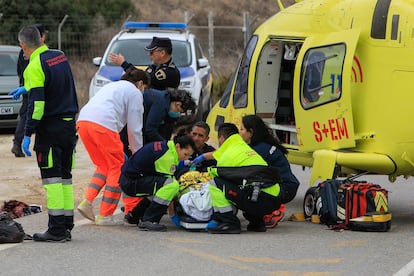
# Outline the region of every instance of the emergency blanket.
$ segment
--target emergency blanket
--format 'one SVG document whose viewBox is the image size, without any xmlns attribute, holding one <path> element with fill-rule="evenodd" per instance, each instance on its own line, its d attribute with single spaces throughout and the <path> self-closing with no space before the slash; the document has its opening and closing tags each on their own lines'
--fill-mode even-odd
<svg viewBox="0 0 414 276">
<path fill-rule="evenodd" d="M 182 211 L 186 214 L 199 221 L 209 221 L 213 211 L 212 207 L 211 198 L 208 188 L 209 182 L 211 178 L 209 174 L 196 171 L 189 171 L 184 174 L 179 178 L 180 188 L 180 194 L 179 201 Z"/>
</svg>

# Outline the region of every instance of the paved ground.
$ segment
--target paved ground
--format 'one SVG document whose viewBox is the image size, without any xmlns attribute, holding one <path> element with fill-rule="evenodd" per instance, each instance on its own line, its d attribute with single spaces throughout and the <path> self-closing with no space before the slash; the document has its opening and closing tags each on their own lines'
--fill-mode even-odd
<svg viewBox="0 0 414 276">
<path fill-rule="evenodd" d="M 45 206 L 46 203 L 44 190 L 41 184 L 40 173 L 34 156 L 31 157 L 17 158 L 11 152 L 13 135 L 9 134 L 4 134 L 0 136 L 0 202 L 13 199 L 19 200 L 29 204 L 39 204 Z M 79 202 L 83 196 L 86 187 L 93 172 L 94 167 L 90 160 L 88 155 L 80 141 L 77 146 L 76 161 L 76 167 L 73 171 L 73 179 L 75 195 L 75 201 Z"/>
<path fill-rule="evenodd" d="M 414 275 L 414 254 L 412 249 L 414 222 L 412 194 L 412 179 L 406 180 L 400 177 L 395 184 L 388 183 L 385 177 L 375 177 L 367 176 L 363 178 L 382 185 L 390 191 L 389 199 L 393 217 L 392 230 L 385 233 L 377 233 L 346 231 L 330 231 L 326 226 L 307 222 L 283 221 L 276 228 L 263 233 L 246 232 L 247 221 L 239 214 L 242 224 L 242 233 L 238 235 L 213 235 L 202 232 L 189 232 L 174 226 L 167 215 L 162 218 L 162 223 L 167 225 L 168 231 L 161 233 L 138 231 L 136 227 L 119 226 L 111 227 L 96 226 L 75 212 L 75 227 L 72 232 L 73 241 L 62 244 L 40 243 L 29 241 L 17 244 L 0 244 L 0 256 L 2 267 L 0 275 L 37 275 L 41 276 L 56 275 L 227 275 L 245 276 L 258 275 L 310 276 L 315 275 L 329 276 L 348 275 L 377 275 L 381 276 L 396 275 Z M 287 205 L 287 217 L 302 210 L 302 202 L 307 186 L 310 170 L 302 171 L 301 167 L 293 166 L 294 172 L 301 182 L 297 197 Z M 18 219 L 27 233 L 31 234 L 45 230 L 47 225 L 47 212 L 36 214 Z M 99 199 L 94 204 L 96 213 L 99 207 Z M 117 217 L 122 218 L 118 207 Z M 80 190 L 80 183 L 76 190 Z M 34 179 L 35 184 L 39 179 Z"/>
</svg>

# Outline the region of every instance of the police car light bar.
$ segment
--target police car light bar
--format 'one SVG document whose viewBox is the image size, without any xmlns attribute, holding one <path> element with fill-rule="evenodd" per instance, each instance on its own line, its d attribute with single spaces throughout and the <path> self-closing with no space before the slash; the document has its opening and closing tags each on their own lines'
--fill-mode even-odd
<svg viewBox="0 0 414 276">
<path fill-rule="evenodd" d="M 140 29 L 151 28 L 170 29 L 184 29 L 188 28 L 186 23 L 174 22 L 125 22 L 123 26 L 124 28 L 129 29 Z"/>
</svg>

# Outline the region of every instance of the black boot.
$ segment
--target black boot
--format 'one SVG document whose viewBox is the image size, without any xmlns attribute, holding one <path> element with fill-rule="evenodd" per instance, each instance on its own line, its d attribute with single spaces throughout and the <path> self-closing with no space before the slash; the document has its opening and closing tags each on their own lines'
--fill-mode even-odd
<svg viewBox="0 0 414 276">
<path fill-rule="evenodd" d="M 240 221 L 236 215 L 231 211 L 229 212 L 222 213 L 216 212 L 214 212 L 211 219 L 219 223 L 215 224 L 210 224 L 207 226 L 207 230 L 209 233 L 216 234 L 240 234 L 241 232 L 241 228 Z"/>
<path fill-rule="evenodd" d="M 74 217 L 72 216 L 65 216 L 65 220 L 66 236 L 66 241 L 71 241 L 72 236 L 71 235 L 71 231 L 74 227 Z"/>
<path fill-rule="evenodd" d="M 43 233 L 36 233 L 33 235 L 33 239 L 34 241 L 47 242 L 57 242 L 61 243 L 66 242 L 67 238 L 66 233 L 65 235 L 57 236 L 51 234 L 47 231 Z"/>
<path fill-rule="evenodd" d="M 66 242 L 67 238 L 67 231 L 65 227 L 65 216 L 61 215 L 55 216 L 49 214 L 48 230 L 46 232 L 42 233 L 36 233 L 32 236 L 34 241 L 49 242 Z"/>
<path fill-rule="evenodd" d="M 146 210 L 150 204 L 152 202 L 147 198 L 143 198 L 129 213 L 124 216 L 124 220 L 129 224 L 133 225 L 137 225 L 142 219 Z"/>
<path fill-rule="evenodd" d="M 152 201 L 146 209 L 143 216 L 142 220 L 144 221 L 159 222 L 164 214 L 166 214 L 168 207 L 168 205 L 163 205 L 158 203 L 154 201 Z"/>
<path fill-rule="evenodd" d="M 168 206 L 157 203 L 153 201 L 152 201 L 146 209 L 146 210 L 143 217 L 141 222 L 137 225 L 140 230 L 149 231 L 166 231 L 167 229 L 165 225 L 159 224 L 159 222 L 164 214 L 165 214 L 168 208 Z"/>
<path fill-rule="evenodd" d="M 15 156 L 16 157 L 25 157 L 25 155 L 22 150 L 21 145 L 16 142 L 14 142 L 11 151 Z"/>
<path fill-rule="evenodd" d="M 247 224 L 247 229 L 248 231 L 257 232 L 266 232 L 265 222 L 264 221 L 262 217 L 258 217 L 248 213 L 244 212 L 243 211 L 243 215 L 249 222 L 248 226 Z"/>
</svg>

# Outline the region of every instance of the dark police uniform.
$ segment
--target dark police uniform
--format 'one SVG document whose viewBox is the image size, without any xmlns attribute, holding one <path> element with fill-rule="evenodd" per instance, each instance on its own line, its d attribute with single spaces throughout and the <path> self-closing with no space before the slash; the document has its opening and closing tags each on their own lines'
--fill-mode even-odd
<svg viewBox="0 0 414 276">
<path fill-rule="evenodd" d="M 44 45 L 38 48 L 31 54 L 29 64 L 24 72 L 25 88 L 29 93 L 27 119 L 25 129 L 25 136 L 31 136 L 34 132 L 36 136 L 34 145 L 43 185 L 47 193 L 47 203 L 49 218 L 48 229 L 45 234 L 35 234 L 34 238 L 38 235 L 38 240 L 44 241 L 48 233 L 60 240 L 63 237 L 67 237 L 67 233 L 73 228 L 74 200 L 71 171 L 74 151 L 77 139 L 75 124 L 75 116 L 78 111 L 78 104 L 75 86 L 70 66 L 63 52 L 55 50 L 50 50 Z"/>
<path fill-rule="evenodd" d="M 174 63 L 171 58 L 168 62 L 158 65 L 153 64 L 147 67 L 145 71 L 150 75 L 151 81 L 151 88 L 159 90 L 166 90 L 169 88 L 178 88 L 180 81 L 180 72 Z M 125 70 L 131 67 L 134 67 L 134 65 L 125 61 L 121 66 Z"/>
<path fill-rule="evenodd" d="M 150 123 L 147 127 L 146 123 L 150 112 L 148 109 L 153 103 L 154 97 L 146 95 L 147 91 L 144 94 L 145 115 L 144 113 L 144 128 L 143 132 L 144 136 L 144 144 L 154 141 L 167 140 L 171 137 L 172 127 L 175 121 L 167 116 L 169 109 L 169 98 L 165 99 L 164 95 L 159 95 L 163 103 L 156 103 L 159 105 L 163 105 L 162 111 L 164 111 L 164 107 L 166 107 L 168 111 L 162 113 L 163 118 L 157 118 L 156 122 L 163 122 L 157 126 L 153 125 L 155 121 Z M 151 81 L 151 88 L 164 91 L 170 88 L 177 89 L 180 83 L 180 72 L 174 63 L 171 58 L 168 62 L 158 65 L 152 64 L 146 68 L 146 72 L 150 75 Z M 167 38 L 153 37 L 152 43 L 145 47 L 145 50 L 152 51 L 159 47 L 172 49 L 171 39 Z M 120 133 L 122 141 L 124 145 L 124 151 L 129 157 L 131 154 L 128 145 L 126 126 Z M 124 61 L 121 66 L 125 71 L 129 68 L 135 66 L 132 64 Z M 154 129 L 164 131 L 154 134 Z M 147 101 L 151 99 L 151 103 Z M 164 105 L 168 102 L 168 106 Z M 148 130 L 150 133 L 146 134 Z M 150 114 L 150 119 L 152 118 Z"/>
<path fill-rule="evenodd" d="M 18 122 L 16 127 L 14 136 L 13 143 L 12 153 L 14 153 L 16 157 L 23 157 L 26 155 L 22 151 L 21 147 L 24 135 L 24 130 L 26 118 L 28 101 L 28 96 L 26 92 L 22 96 L 22 104 L 20 108 L 19 113 L 20 118 Z M 24 82 L 23 73 L 27 66 L 29 61 L 24 55 L 23 49 L 19 54 L 17 65 L 17 71 L 19 78 L 19 85 L 24 87 Z"/>
<path fill-rule="evenodd" d="M 165 63 L 157 65 L 153 64 L 147 67 L 146 72 L 150 75 L 151 79 L 151 88 L 159 90 L 165 90 L 169 88 L 178 88 L 180 81 L 180 72 L 172 60 L 172 57 L 170 60 Z M 149 51 L 153 51 L 157 49 L 157 48 L 172 49 L 171 39 L 167 38 L 153 37 L 152 43 L 145 47 L 145 50 Z M 131 67 L 134 67 L 134 65 L 126 61 L 121 65 L 124 70 L 126 70 Z"/>
<path fill-rule="evenodd" d="M 178 88 L 180 81 L 180 72 L 174 63 L 171 58 L 169 61 L 160 65 L 155 65 L 153 64 L 147 67 L 146 72 L 150 75 L 151 79 L 151 87 L 158 90 L 165 90 L 168 88 Z"/>
</svg>

